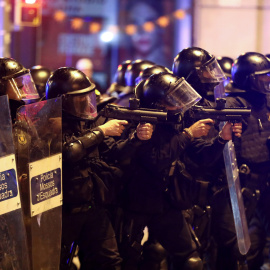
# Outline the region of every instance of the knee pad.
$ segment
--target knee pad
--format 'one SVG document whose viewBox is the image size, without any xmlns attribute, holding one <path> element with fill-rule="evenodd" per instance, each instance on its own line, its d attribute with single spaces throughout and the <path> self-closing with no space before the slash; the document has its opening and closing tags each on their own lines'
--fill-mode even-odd
<svg viewBox="0 0 270 270">
<path fill-rule="evenodd" d="M 185 270 L 202 270 L 203 268 L 203 263 L 201 259 L 198 255 L 194 255 L 190 257 L 185 261 L 185 262 L 182 269 Z"/>
</svg>

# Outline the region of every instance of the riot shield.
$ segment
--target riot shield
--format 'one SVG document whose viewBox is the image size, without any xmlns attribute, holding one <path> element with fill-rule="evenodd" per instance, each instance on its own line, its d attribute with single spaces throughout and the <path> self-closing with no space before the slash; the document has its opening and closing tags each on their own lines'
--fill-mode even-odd
<svg viewBox="0 0 270 270">
<path fill-rule="evenodd" d="M 0 128 L 0 269 L 9 270 L 18 270 L 20 269 L 25 270 L 30 269 L 26 242 L 26 236 L 21 205 L 20 194 L 17 176 L 17 172 L 15 156 L 15 150 L 13 142 L 12 129 L 12 123 L 10 113 L 9 102 L 7 96 L 0 96 L 0 107 L 1 105 L 0 116 L 1 121 Z"/>
<path fill-rule="evenodd" d="M 239 250 L 242 255 L 247 254 L 251 244 L 248 229 L 247 222 L 241 189 L 239 177 L 239 173 L 236 156 L 234 145 L 231 139 L 230 141 L 226 143 L 223 152 L 224 159 L 227 179 L 230 197 L 234 219 L 236 233 Z M 220 98 L 225 98 L 225 90 L 222 83 L 216 87 L 214 91 L 215 99 Z M 220 125 L 220 130 L 225 125 L 223 121 Z"/>
<path fill-rule="evenodd" d="M 31 270 L 50 270 L 59 269 L 61 245 L 62 215 L 62 116 L 61 99 L 52 99 L 31 104 L 20 107 L 17 113 L 15 127 L 15 139 L 18 158 L 18 172 L 22 195 L 22 205 L 26 227 L 27 240 L 30 256 Z"/>
</svg>

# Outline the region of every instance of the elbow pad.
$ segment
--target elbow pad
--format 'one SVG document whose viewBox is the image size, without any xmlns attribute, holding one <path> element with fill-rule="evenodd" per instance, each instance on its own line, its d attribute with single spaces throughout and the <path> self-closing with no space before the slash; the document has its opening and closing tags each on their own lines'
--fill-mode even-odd
<svg viewBox="0 0 270 270">
<path fill-rule="evenodd" d="M 82 137 L 81 136 L 80 140 L 84 147 L 86 149 L 93 146 L 98 144 L 102 142 L 104 138 L 104 134 L 101 129 L 97 128 L 98 129 L 93 130 L 92 131 L 86 134 Z"/>
<path fill-rule="evenodd" d="M 76 162 L 82 159 L 86 154 L 87 153 L 86 149 L 99 144 L 99 143 L 103 141 L 104 137 L 104 135 L 100 128 L 95 130 L 92 130 L 92 131 L 79 138 L 75 141 L 64 145 L 63 153 L 64 159 L 71 163 Z"/>
<path fill-rule="evenodd" d="M 75 142 L 64 145 L 63 152 L 64 159 L 71 163 L 76 162 L 82 159 L 86 153 L 86 151 L 81 141 L 79 140 L 75 141 Z"/>
</svg>

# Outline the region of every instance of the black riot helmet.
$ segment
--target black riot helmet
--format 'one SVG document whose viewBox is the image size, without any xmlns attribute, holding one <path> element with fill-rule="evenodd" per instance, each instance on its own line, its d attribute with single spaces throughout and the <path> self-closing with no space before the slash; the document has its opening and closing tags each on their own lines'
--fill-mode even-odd
<svg viewBox="0 0 270 270">
<path fill-rule="evenodd" d="M 41 65 L 36 65 L 30 68 L 30 70 L 31 74 L 35 84 L 40 97 L 40 98 L 44 97 L 45 93 L 45 89 L 46 83 L 48 79 L 52 73 L 51 69 Z"/>
<path fill-rule="evenodd" d="M 165 72 L 155 74 L 151 75 L 148 79 L 141 81 L 135 88 L 135 97 L 140 100 L 140 107 L 155 109 L 159 109 L 178 112 L 184 112 L 201 99 L 200 95 L 196 92 L 184 78 L 180 78 L 171 73 Z"/>
<path fill-rule="evenodd" d="M 189 47 L 179 52 L 174 59 L 172 69 L 173 73 L 179 77 L 183 77 L 203 96 L 212 95 L 215 86 L 227 78 L 218 63 L 215 57 L 205 50 L 201 48 L 197 47 Z"/>
<path fill-rule="evenodd" d="M 248 53 L 241 54 L 234 62 L 232 69 L 232 78 L 233 82 L 238 88 L 243 89 L 248 91 L 250 90 L 259 92 L 263 94 L 270 94 L 270 59 L 264 55 L 260 53 L 254 52 L 246 52 Z"/>
<path fill-rule="evenodd" d="M 126 83 L 125 80 L 125 73 L 129 64 L 131 63 L 131 60 L 125 60 L 119 65 L 118 65 L 116 73 L 115 72 L 113 83 L 112 83 L 107 91 L 107 94 L 111 96 L 118 97 L 119 94 L 123 92 L 125 92 Z"/>
<path fill-rule="evenodd" d="M 223 81 L 223 85 L 225 89 L 226 94 L 227 93 L 235 93 L 238 89 L 237 90 L 234 86 L 233 88 L 231 77 L 231 71 L 234 60 L 230 57 L 224 56 L 220 57 L 217 57 L 217 60 L 226 77 L 227 78 Z"/>
<path fill-rule="evenodd" d="M 137 85 L 140 81 L 145 80 L 153 74 L 155 74 L 163 72 L 172 73 L 168 68 L 161 65 L 155 65 L 148 67 L 141 71 L 140 72 L 138 76 L 135 80 L 135 84 Z"/>
<path fill-rule="evenodd" d="M 21 102 L 28 103 L 36 101 L 40 98 L 36 88 L 31 75 L 29 69 L 27 69 L 20 63 L 14 59 L 10 58 L 0 58 L 0 94 L 3 95 L 8 94 L 9 99 L 17 102 Z"/>
<path fill-rule="evenodd" d="M 138 59 L 133 61 L 128 65 L 127 70 L 125 73 L 125 81 L 127 88 L 131 93 L 136 85 L 136 78 L 139 76 L 140 72 L 146 68 L 150 67 L 156 64 L 151 61 Z"/>
<path fill-rule="evenodd" d="M 96 97 L 95 90 L 95 86 L 83 72 L 77 69 L 69 67 L 62 67 L 54 71 L 48 80 L 46 86 L 46 99 L 56 98 L 62 96 L 62 103 L 63 111 L 71 115 L 83 120 L 94 120 L 97 115 Z"/>
<path fill-rule="evenodd" d="M 234 60 L 232 58 L 225 56 L 221 57 L 217 57 L 217 60 L 220 66 L 227 78 L 231 78 L 231 71 Z"/>
</svg>

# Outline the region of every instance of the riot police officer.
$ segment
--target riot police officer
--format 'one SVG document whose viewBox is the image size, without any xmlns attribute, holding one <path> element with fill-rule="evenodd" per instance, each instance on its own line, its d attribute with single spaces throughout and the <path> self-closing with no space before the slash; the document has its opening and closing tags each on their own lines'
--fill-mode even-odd
<svg viewBox="0 0 270 270">
<path fill-rule="evenodd" d="M 10 107 L 12 120 L 16 119 L 16 112 L 19 107 L 28 103 L 38 101 L 39 97 L 38 93 L 34 84 L 33 79 L 29 70 L 24 67 L 21 63 L 12 58 L 0 58 L 1 69 L 0 70 L 0 91 L 1 95 L 7 94 L 9 98 Z"/>
<path fill-rule="evenodd" d="M 61 269 L 66 269 L 69 258 L 69 251 L 74 244 L 79 246 L 79 257 L 81 264 L 81 269 L 120 269 L 122 261 L 119 254 L 114 233 L 106 208 L 112 201 L 117 182 L 121 176 L 121 172 L 118 168 L 107 165 L 100 157 L 100 150 L 112 148 L 112 143 L 109 148 L 103 145 L 105 136 L 120 136 L 127 122 L 122 120 L 112 120 L 98 126 L 95 120 L 97 115 L 95 91 L 95 86 L 83 73 L 75 68 L 58 68 L 48 80 L 46 87 L 46 99 L 54 98 L 58 96 L 62 96 L 63 108 L 63 207 L 62 254 Z M 133 148 L 144 140 L 148 140 L 151 136 L 152 128 L 151 124 L 142 124 L 137 127 L 138 136 L 129 139 L 122 143 L 121 149 L 126 154 L 120 155 L 124 159 L 131 153 Z"/>
<path fill-rule="evenodd" d="M 189 228 L 181 211 L 175 207 L 176 201 L 171 200 L 172 189 L 168 185 L 169 173 L 172 163 L 184 153 L 187 147 L 193 140 L 207 134 L 210 128 L 209 124 L 214 122 L 210 119 L 205 119 L 197 122 L 187 129 L 183 130 L 177 124 L 171 123 L 156 123 L 152 138 L 139 147 L 131 160 L 130 167 L 126 172 L 126 179 L 128 179 L 125 192 L 126 200 L 124 205 L 125 209 L 125 217 L 123 239 L 121 250 L 124 261 L 124 269 L 136 269 L 136 263 L 139 264 L 142 248 L 140 244 L 142 239 L 144 226 L 148 227 L 150 235 L 160 243 L 165 248 L 168 253 L 174 269 L 202 269 L 202 263 L 191 235 Z M 185 111 L 200 99 L 199 95 L 190 86 L 184 79 L 167 72 L 161 72 L 163 73 L 153 74 L 146 80 L 141 81 L 135 88 L 135 96 L 139 99 L 142 108 L 158 109 L 167 111 L 171 118 L 181 112 Z M 202 140 L 194 149 L 201 159 L 207 162 L 221 153 L 224 145 L 220 143 L 220 138 L 217 136 L 211 144 L 205 143 Z M 228 124 L 221 135 L 225 139 L 232 135 Z"/>
<path fill-rule="evenodd" d="M 270 163 L 269 152 L 270 154 L 269 145 L 270 126 L 269 119 L 270 109 L 268 96 L 270 92 L 269 84 L 270 80 L 270 60 L 263 54 L 256 52 L 247 52 L 237 57 L 232 68 L 232 77 L 233 83 L 243 92 L 234 99 L 235 106 L 247 106 L 251 107 L 251 115 L 246 124 L 242 135 L 241 140 L 235 142 L 238 155 L 239 167 L 241 180 L 244 187 L 244 198 L 246 202 L 247 216 L 252 218 L 250 224 L 250 229 L 251 247 L 248 256 L 249 269 L 259 269 L 263 263 L 263 251 L 266 241 L 266 237 L 270 237 L 270 218 L 268 206 L 269 206 L 269 167 Z M 259 232 L 259 227 L 264 231 L 262 238 Z M 255 224 L 260 223 L 260 227 Z"/>
<path fill-rule="evenodd" d="M 193 208 L 193 224 L 197 235 L 199 239 L 199 243 L 205 263 L 211 269 L 236 269 L 238 260 L 244 261 L 238 249 L 234 227 L 233 216 L 231 210 L 228 194 L 227 185 L 223 156 L 221 155 L 217 160 L 210 162 L 204 166 L 201 166 L 201 160 L 189 149 L 185 158 L 187 170 L 192 174 L 197 181 L 199 186 L 199 192 Z M 223 83 L 226 77 L 216 58 L 207 51 L 198 47 L 189 47 L 179 52 L 174 59 L 172 70 L 175 75 L 186 78 L 186 79 L 202 97 L 198 104 L 208 107 L 215 107 L 215 99 L 214 92 L 216 87 Z M 203 138 L 210 141 L 218 134 L 219 129 L 217 124 L 211 128 L 207 137 Z M 241 130 L 241 124 L 234 124 L 233 128 L 236 136 L 240 136 Z M 187 125 L 195 121 L 187 115 L 185 119 Z M 216 254 L 215 245 L 219 246 Z M 210 236 L 214 236 L 214 243 Z M 226 141 L 221 141 L 221 143 L 226 143 Z M 210 234 L 210 228 L 212 229 Z"/>
<path fill-rule="evenodd" d="M 224 73 L 226 77 L 226 78 L 223 82 L 225 89 L 230 87 L 231 81 L 231 71 L 232 65 L 234 60 L 230 57 L 226 56 L 221 56 L 223 57 L 217 57 L 218 64 L 219 64 Z"/>
<path fill-rule="evenodd" d="M 9 137 L 4 140 L 10 142 L 6 145 L 1 139 L 1 151 L 5 150 L 6 151 L 5 155 L 15 154 L 16 160 L 15 168 L 18 175 L 19 174 L 18 159 L 18 147 L 20 147 L 19 140 L 25 145 L 27 144 L 25 133 L 25 129 L 21 131 L 22 136 L 17 136 L 15 120 L 16 120 L 16 113 L 18 108 L 24 105 L 38 100 L 39 96 L 32 79 L 29 69 L 27 69 L 19 62 L 12 58 L 0 57 L 0 96 L 7 94 L 10 112 L 8 112 L 9 118 L 11 114 L 12 126 L 10 122 L 10 134 L 7 134 L 7 129 L 9 126 L 7 125 L 8 119 L 2 119 L 4 125 L 5 122 L 5 127 L 1 133 L 1 137 L 4 135 Z M 16 188 L 17 197 L 20 197 L 16 208 L 11 211 L 1 215 L 1 230 L 0 235 L 1 239 L 0 258 L 1 256 L 0 268 L 7 269 L 29 269 L 29 254 L 28 250 L 27 239 L 23 217 L 25 206 L 24 199 L 27 195 L 22 193 L 22 187 L 21 182 L 18 189 L 18 183 L 17 176 L 13 176 L 14 178 L 6 179 L 12 181 Z M 8 107 L 1 103 L 1 111 L 4 112 Z M 7 187 L 11 185 L 6 181 Z M 1 160 L 5 164 L 6 160 Z M 3 153 L 1 153 L 1 157 L 3 158 Z M 13 134 L 14 140 L 11 138 Z M 23 166 L 27 166 L 27 164 L 23 164 Z M 12 192 L 15 192 L 14 187 Z M 14 196 L 13 200 L 17 198 Z M 6 202 L 10 205 L 9 201 Z"/>
<path fill-rule="evenodd" d="M 225 92 L 226 96 L 238 96 L 239 92 L 240 94 L 245 92 L 245 90 L 241 89 L 240 89 L 233 83 L 232 78 L 231 71 L 234 60 L 230 57 L 224 56 L 222 57 L 217 57 L 217 60 L 226 77 L 222 83 L 225 89 Z"/>
<path fill-rule="evenodd" d="M 231 71 L 232 65 L 234 61 L 231 57 L 225 56 L 221 56 L 223 57 L 217 57 L 217 60 L 227 79 L 231 79 Z"/>
<path fill-rule="evenodd" d="M 30 68 L 31 75 L 35 84 L 40 97 L 41 98 L 45 98 L 45 89 L 46 83 L 49 77 L 52 73 L 52 70 L 47 67 L 40 65 L 36 65 Z"/>
<path fill-rule="evenodd" d="M 126 60 L 119 64 L 118 66 L 115 75 L 114 73 L 114 78 L 113 82 L 109 87 L 106 92 L 109 96 L 113 96 L 117 98 L 120 93 L 125 91 L 125 85 L 126 87 L 125 78 L 125 73 L 129 64 L 131 63 L 131 60 Z"/>
<path fill-rule="evenodd" d="M 154 65 L 154 63 L 150 61 L 138 59 L 133 61 L 127 60 L 123 62 L 119 65 L 115 74 L 114 82 L 107 91 L 108 94 L 114 96 L 118 98 L 115 102 L 117 105 L 128 107 L 129 105 L 129 98 L 133 97 L 134 95 L 134 89 L 136 85 L 136 79 L 141 71 L 146 68 Z"/>
<path fill-rule="evenodd" d="M 147 234 L 145 235 L 146 241 L 143 245 L 141 268 L 142 269 L 159 269 L 163 270 L 168 269 L 167 255 L 166 251 L 159 242 L 155 239 L 152 238 L 147 229 L 144 231 L 149 233 Z M 154 74 L 157 74 L 163 72 L 172 73 L 168 68 L 160 65 L 154 65 L 144 69 L 140 72 L 138 76 L 135 80 L 136 85 L 140 83 L 141 81 L 145 80 L 149 77 Z"/>
</svg>

